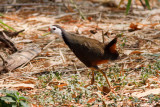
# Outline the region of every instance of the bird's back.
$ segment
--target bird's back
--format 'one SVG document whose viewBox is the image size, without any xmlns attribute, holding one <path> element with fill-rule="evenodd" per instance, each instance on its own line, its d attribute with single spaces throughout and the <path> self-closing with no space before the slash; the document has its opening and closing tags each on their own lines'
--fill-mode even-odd
<svg viewBox="0 0 160 107">
<path fill-rule="evenodd" d="M 66 40 L 64 40 L 65 42 L 73 52 L 79 59 L 80 60 L 88 67 L 96 66 L 99 61 L 106 60 L 102 58 L 104 58 L 104 53 L 105 53 L 104 51 L 105 45 L 102 43 L 94 39 L 89 38 L 81 36 L 79 36 L 67 35 L 67 36 Z"/>
</svg>

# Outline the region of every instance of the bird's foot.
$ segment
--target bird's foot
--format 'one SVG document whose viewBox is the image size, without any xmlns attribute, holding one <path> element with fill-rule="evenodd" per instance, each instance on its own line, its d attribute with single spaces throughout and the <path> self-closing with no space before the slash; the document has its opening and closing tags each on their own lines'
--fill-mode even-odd
<svg viewBox="0 0 160 107">
<path fill-rule="evenodd" d="M 91 85 L 94 85 L 91 83 L 89 84 L 84 86 L 84 88 L 86 88 Z"/>
<path fill-rule="evenodd" d="M 86 88 L 92 84 L 87 84 L 89 85 L 85 85 L 84 88 Z"/>
<path fill-rule="evenodd" d="M 91 82 L 92 83 L 88 83 L 90 84 L 83 86 L 86 88 L 91 85 L 93 85 L 95 81 L 94 78 L 95 77 L 92 77 Z"/>
</svg>

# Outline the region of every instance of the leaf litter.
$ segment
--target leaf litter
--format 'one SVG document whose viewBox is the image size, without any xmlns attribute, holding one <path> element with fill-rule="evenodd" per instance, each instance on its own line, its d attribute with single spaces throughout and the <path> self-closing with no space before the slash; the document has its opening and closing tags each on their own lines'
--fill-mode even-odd
<svg viewBox="0 0 160 107">
<path fill-rule="evenodd" d="M 160 25 L 159 21 L 160 13 L 159 15 L 160 8 L 149 11 L 144 9 L 142 16 L 138 15 L 143 12 L 135 8 L 133 12 L 134 16 L 131 15 L 125 16 L 121 9 L 117 15 L 117 9 L 111 11 L 110 8 L 104 6 L 102 9 L 99 5 L 96 11 L 98 13 L 94 14 L 90 9 L 95 9 L 92 5 L 89 10 L 82 5 L 84 13 L 93 13 L 93 15 L 89 15 L 88 20 L 81 20 L 79 15 L 77 13 L 69 15 L 58 16 L 53 12 L 49 14 L 40 11 L 28 12 L 20 11 L 16 13 L 12 12 L 3 14 L 7 17 L 1 17 L 4 22 L 18 31 L 19 30 L 25 29 L 25 31 L 17 37 L 13 39 L 19 49 L 25 48 L 27 45 L 36 44 L 43 48 L 48 45 L 39 55 L 25 66 L 22 66 L 11 72 L 1 75 L 0 76 L 0 89 L 19 90 L 23 94 L 30 98 L 30 103 L 37 106 L 41 105 L 46 106 L 56 105 L 67 106 L 83 106 L 90 105 L 101 106 L 106 104 L 112 106 L 130 106 L 141 105 L 152 106 L 160 103 L 160 95 L 159 91 L 160 85 L 160 38 Z M 107 64 L 100 65 L 100 68 L 106 72 L 114 88 L 114 93 L 110 92 L 108 95 L 108 90 L 104 79 L 101 74 L 97 73 L 95 78 L 96 82 L 93 86 L 83 87 L 90 83 L 90 72 L 73 54 L 59 37 L 51 35 L 43 36 L 44 34 L 48 32 L 48 26 L 52 24 L 57 24 L 61 26 L 67 31 L 76 33 L 77 35 L 84 36 L 102 41 L 102 31 L 107 32 L 108 36 L 104 36 L 104 42 L 108 42 L 113 39 L 117 35 L 119 35 L 117 47 L 120 53 L 121 59 L 114 62 L 110 62 Z M 62 9 L 59 15 L 64 14 L 63 7 L 58 7 Z M 69 7 L 73 13 L 76 12 L 73 7 Z M 94 29 L 94 33 L 90 32 Z M 99 15 L 101 12 L 101 18 Z M 48 46 L 51 41 L 52 43 Z"/>
</svg>

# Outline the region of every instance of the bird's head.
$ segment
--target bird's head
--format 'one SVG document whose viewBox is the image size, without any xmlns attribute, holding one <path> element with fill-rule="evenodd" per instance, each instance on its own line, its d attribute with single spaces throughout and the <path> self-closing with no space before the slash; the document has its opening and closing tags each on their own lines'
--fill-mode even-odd
<svg viewBox="0 0 160 107">
<path fill-rule="evenodd" d="M 56 25 L 52 25 L 49 27 L 49 31 L 53 34 L 56 34 L 62 36 L 63 30 L 60 26 Z"/>
</svg>

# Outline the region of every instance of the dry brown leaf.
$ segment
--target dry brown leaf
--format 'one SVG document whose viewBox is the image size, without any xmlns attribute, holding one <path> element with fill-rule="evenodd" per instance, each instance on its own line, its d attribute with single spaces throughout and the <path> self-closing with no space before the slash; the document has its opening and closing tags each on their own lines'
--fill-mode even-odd
<svg viewBox="0 0 160 107">
<path fill-rule="evenodd" d="M 12 21 L 20 22 L 20 20 L 19 19 L 12 16 L 11 17 L 3 16 L 3 19 L 14 20 Z"/>
<path fill-rule="evenodd" d="M 124 52 L 123 53 L 127 55 L 138 54 L 140 54 L 144 52 L 140 51 L 135 50 L 137 51 L 129 50 L 124 50 Z"/>
<path fill-rule="evenodd" d="M 94 19 L 90 16 L 86 18 L 90 21 L 91 21 Z"/>
<path fill-rule="evenodd" d="M 58 88 L 64 88 L 62 87 L 66 86 L 68 85 L 66 83 L 61 83 L 63 84 L 58 85 Z"/>
<path fill-rule="evenodd" d="M 35 84 L 35 81 L 31 80 L 24 80 L 26 81 L 22 81 L 22 83 L 29 84 Z"/>
<path fill-rule="evenodd" d="M 136 23 L 138 25 L 143 27 L 147 26 L 151 26 L 149 27 L 152 28 L 157 25 L 159 25 L 159 23 L 156 23 L 148 24 Z"/>
<path fill-rule="evenodd" d="M 98 91 L 99 90 L 103 92 L 103 95 L 107 95 L 111 90 L 107 87 L 105 86 L 101 86 L 103 87 L 98 87 Z"/>
<path fill-rule="evenodd" d="M 148 26 L 148 24 L 136 23 L 137 25 L 141 26 L 145 27 L 143 26 Z"/>
<path fill-rule="evenodd" d="M 97 98 L 93 98 L 89 99 L 87 103 L 93 103 L 96 99 Z"/>
<path fill-rule="evenodd" d="M 57 23 L 62 22 L 67 24 L 70 23 L 74 23 L 78 22 L 78 20 L 74 20 L 71 15 L 67 15 L 69 16 L 62 17 L 56 20 Z"/>
<path fill-rule="evenodd" d="M 144 52 L 139 51 L 132 51 L 130 54 L 130 55 L 135 54 L 140 54 Z"/>
<path fill-rule="evenodd" d="M 138 24 L 131 23 L 130 26 L 131 29 L 134 30 L 140 30 L 142 28 L 138 28 Z"/>
<path fill-rule="evenodd" d="M 152 23 L 154 24 L 150 24 L 150 28 L 152 28 L 157 25 L 159 25 L 159 23 Z"/>
<path fill-rule="evenodd" d="M 44 67 L 48 67 L 52 65 L 53 63 L 53 61 L 49 61 L 51 60 L 47 61 L 43 64 Z"/>
<path fill-rule="evenodd" d="M 76 94 L 74 94 L 76 93 L 72 94 L 72 98 L 76 98 Z"/>
<path fill-rule="evenodd" d="M 42 107 L 44 106 L 33 104 L 31 104 L 31 107 Z"/>
</svg>

